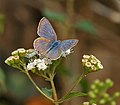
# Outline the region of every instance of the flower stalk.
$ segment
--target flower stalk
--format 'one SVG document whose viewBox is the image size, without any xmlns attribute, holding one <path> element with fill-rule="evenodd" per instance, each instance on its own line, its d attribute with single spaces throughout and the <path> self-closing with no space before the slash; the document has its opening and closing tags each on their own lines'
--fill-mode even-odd
<svg viewBox="0 0 120 105">
<path fill-rule="evenodd" d="M 41 94 L 51 101 L 54 102 L 54 100 L 45 94 L 37 85 L 31 77 L 27 69 L 26 70 L 26 74 L 32 83 Z"/>
</svg>

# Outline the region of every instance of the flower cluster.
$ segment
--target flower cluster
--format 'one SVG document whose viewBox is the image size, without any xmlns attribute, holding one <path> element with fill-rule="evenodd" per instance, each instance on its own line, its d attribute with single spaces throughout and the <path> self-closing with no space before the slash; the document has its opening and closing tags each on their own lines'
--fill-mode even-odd
<svg viewBox="0 0 120 105">
<path fill-rule="evenodd" d="M 11 56 L 6 59 L 5 62 L 7 64 L 10 66 L 11 66 L 20 70 L 23 72 L 25 72 L 25 70 L 31 71 L 29 70 L 33 71 L 32 72 L 37 74 L 40 73 L 40 74 L 44 72 L 40 72 L 38 71 L 43 71 L 49 68 L 52 63 L 54 63 L 53 65 L 57 63 L 55 62 L 58 62 L 62 60 L 51 61 L 53 60 L 46 58 L 44 55 L 44 57 L 39 55 L 39 53 L 38 55 L 34 49 L 30 49 L 26 50 L 24 48 L 20 48 L 16 50 L 14 50 L 11 54 Z M 61 53 L 61 57 L 65 57 L 71 53 L 73 52 L 71 51 L 73 50 L 69 49 L 68 50 Z"/>
<path fill-rule="evenodd" d="M 47 67 L 48 61 L 47 63 L 45 59 L 35 59 L 35 60 L 30 62 L 29 64 L 28 62 L 27 69 L 29 70 L 33 70 L 31 69 L 37 68 L 39 70 L 43 70 L 47 69 Z"/>
<path fill-rule="evenodd" d="M 11 66 L 18 63 L 19 61 L 19 56 L 15 55 L 17 56 L 11 56 L 6 59 L 5 62 L 7 64 L 10 66 Z"/>
<path fill-rule="evenodd" d="M 27 51 L 23 48 L 20 48 L 12 52 L 10 57 L 8 57 L 5 61 L 5 63 L 11 66 L 15 67 L 21 64 L 20 59 L 21 59 L 25 56 L 26 52 Z"/>
<path fill-rule="evenodd" d="M 95 80 L 93 84 L 92 84 L 90 88 L 92 89 L 90 90 L 88 96 L 89 94 L 90 100 L 90 102 L 93 103 L 93 102 L 101 105 L 106 105 L 107 104 L 112 105 L 116 105 L 116 100 L 119 96 L 120 98 L 120 92 L 116 92 L 112 95 L 111 95 L 106 91 L 113 86 L 113 81 L 109 79 L 105 79 L 107 80 L 104 82 L 103 82 L 99 80 Z"/>
<path fill-rule="evenodd" d="M 103 67 L 101 63 L 95 56 L 91 55 L 84 55 L 82 61 L 83 66 L 86 73 L 88 73 L 98 71 L 102 69 L 103 69 Z"/>
<path fill-rule="evenodd" d="M 23 48 L 20 48 L 16 50 L 11 53 L 13 57 L 14 56 L 17 55 L 21 56 L 25 56 L 26 52 L 27 51 Z"/>
</svg>

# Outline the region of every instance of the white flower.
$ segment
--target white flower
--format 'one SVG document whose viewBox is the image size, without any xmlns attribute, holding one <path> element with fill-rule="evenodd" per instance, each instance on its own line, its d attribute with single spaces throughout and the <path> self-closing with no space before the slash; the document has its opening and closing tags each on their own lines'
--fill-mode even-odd
<svg viewBox="0 0 120 105">
<path fill-rule="evenodd" d="M 88 55 L 83 55 L 83 58 L 89 59 L 91 57 Z"/>
<path fill-rule="evenodd" d="M 42 62 L 44 61 L 40 59 L 36 59 L 33 61 L 36 66 L 37 64 Z"/>
<path fill-rule="evenodd" d="M 37 67 L 39 71 L 40 70 L 44 70 L 47 69 L 47 64 L 46 64 L 44 59 L 36 59 L 32 62 L 28 63 L 27 68 L 28 70 L 32 70 L 32 69 Z"/>
<path fill-rule="evenodd" d="M 52 64 L 52 63 L 51 59 L 45 58 L 44 57 L 44 61 L 46 65 L 51 64 Z"/>
<path fill-rule="evenodd" d="M 44 62 L 41 62 L 37 64 L 38 70 L 43 70 L 47 69 L 47 67 Z"/>
<path fill-rule="evenodd" d="M 88 61 L 88 59 L 82 59 L 82 63 L 84 63 Z"/>
<path fill-rule="evenodd" d="M 72 53 L 72 49 L 69 49 L 64 52 L 64 50 L 62 53 L 62 57 L 65 57 L 71 53 Z"/>
<path fill-rule="evenodd" d="M 94 59 L 92 59 L 89 61 L 93 64 L 96 64 L 98 62 Z"/>
<path fill-rule="evenodd" d="M 18 48 L 20 49 L 17 49 L 19 53 L 25 53 L 27 51 L 23 48 Z"/>
<path fill-rule="evenodd" d="M 95 65 L 92 65 L 91 68 L 93 71 L 96 71 L 97 67 L 96 69 Z"/>
<path fill-rule="evenodd" d="M 34 62 L 30 62 L 29 64 L 28 62 L 27 69 L 29 70 L 31 70 L 36 67 L 35 66 Z"/>
<path fill-rule="evenodd" d="M 91 67 L 91 63 L 90 62 L 86 62 L 85 65 L 87 67 Z"/>
<path fill-rule="evenodd" d="M 90 57 L 100 63 L 100 59 L 99 61 L 94 55 L 90 55 Z"/>
<path fill-rule="evenodd" d="M 103 69 L 103 65 L 102 64 L 98 62 L 97 67 L 98 65 L 99 69 Z"/>
</svg>

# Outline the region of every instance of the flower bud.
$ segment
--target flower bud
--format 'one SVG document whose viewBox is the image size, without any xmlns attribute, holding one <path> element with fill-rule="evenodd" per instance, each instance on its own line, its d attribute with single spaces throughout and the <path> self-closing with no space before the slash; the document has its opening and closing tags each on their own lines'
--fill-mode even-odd
<svg viewBox="0 0 120 105">
<path fill-rule="evenodd" d="M 90 105 L 89 102 L 83 102 L 83 105 Z"/>
<path fill-rule="evenodd" d="M 17 55 L 18 55 L 18 50 L 15 50 L 10 54 L 14 56 Z"/>
<path fill-rule="evenodd" d="M 105 104 L 106 102 L 106 100 L 105 99 L 101 99 L 100 102 L 100 104 Z"/>
<path fill-rule="evenodd" d="M 19 62 L 19 56 L 12 56 L 8 57 L 5 61 L 5 63 L 9 65 L 10 66 L 14 65 Z"/>
<path fill-rule="evenodd" d="M 116 97 L 120 97 L 120 92 L 115 92 L 114 96 Z"/>
<path fill-rule="evenodd" d="M 18 52 L 21 57 L 24 57 L 26 54 L 26 50 L 24 48 L 21 48 L 17 49 Z"/>
</svg>

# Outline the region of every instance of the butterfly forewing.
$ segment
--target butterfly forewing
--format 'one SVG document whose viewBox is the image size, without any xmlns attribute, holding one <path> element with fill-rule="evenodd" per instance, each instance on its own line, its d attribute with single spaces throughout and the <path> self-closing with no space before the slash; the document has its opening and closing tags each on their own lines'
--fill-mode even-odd
<svg viewBox="0 0 120 105">
<path fill-rule="evenodd" d="M 45 55 L 46 52 L 49 48 L 51 44 L 50 45 L 50 40 L 46 39 L 42 37 L 35 39 L 33 44 L 34 48 L 38 54 L 43 55 Z"/>
<path fill-rule="evenodd" d="M 69 40 L 65 40 L 61 42 L 61 47 L 62 51 L 65 51 L 72 48 L 73 47 L 78 43 L 78 40 L 76 39 L 71 39 Z"/>
<path fill-rule="evenodd" d="M 50 40 L 52 42 L 58 39 L 57 38 L 57 37 L 55 32 L 52 26 L 48 20 L 44 17 L 40 20 L 38 27 L 37 34 L 40 36 Z"/>
</svg>

